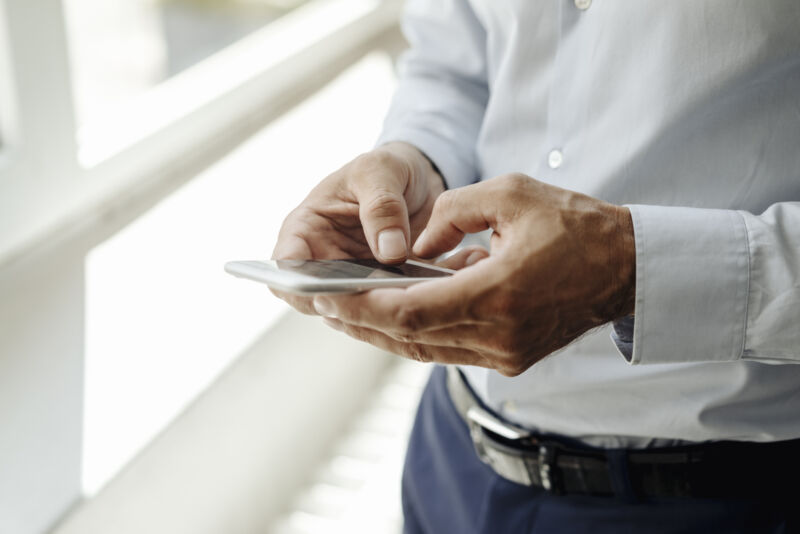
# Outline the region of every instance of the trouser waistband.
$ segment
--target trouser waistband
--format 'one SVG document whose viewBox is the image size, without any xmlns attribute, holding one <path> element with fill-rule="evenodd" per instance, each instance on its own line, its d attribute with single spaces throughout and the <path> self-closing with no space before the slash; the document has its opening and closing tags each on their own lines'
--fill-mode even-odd
<svg viewBox="0 0 800 534">
<path fill-rule="evenodd" d="M 450 365 L 447 370 L 447 390 L 456 410 L 468 426 L 475 449 L 480 459 L 502 477 L 522 485 L 540 487 L 556 494 L 617 495 L 635 495 L 639 497 L 722 497 L 800 494 L 796 480 L 800 472 L 800 440 L 765 443 L 722 441 L 653 449 L 603 449 L 580 447 L 556 437 L 538 435 L 526 429 L 503 420 L 482 406 L 457 368 Z"/>
</svg>

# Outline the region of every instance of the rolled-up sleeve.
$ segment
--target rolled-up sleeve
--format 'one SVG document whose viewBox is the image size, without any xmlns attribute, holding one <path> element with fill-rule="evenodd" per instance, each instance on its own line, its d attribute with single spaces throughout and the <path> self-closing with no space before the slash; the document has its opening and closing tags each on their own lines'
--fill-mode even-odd
<svg viewBox="0 0 800 534">
<path fill-rule="evenodd" d="M 466 0 L 409 0 L 406 5 L 403 22 L 403 29 L 411 48 L 401 57 L 399 68 L 399 83 L 378 142 L 403 141 L 414 145 L 426 154 L 439 169 L 450 189 L 476 182 L 479 174 L 476 153 L 476 143 L 483 119 L 489 93 L 487 80 L 485 31 Z"/>
<path fill-rule="evenodd" d="M 634 317 L 617 323 L 614 338 L 620 350 L 631 363 L 722 362 L 744 359 L 773 363 L 800 363 L 800 202 L 776 203 L 760 216 L 740 211 L 630 205 L 636 240 L 636 299 Z"/>
</svg>

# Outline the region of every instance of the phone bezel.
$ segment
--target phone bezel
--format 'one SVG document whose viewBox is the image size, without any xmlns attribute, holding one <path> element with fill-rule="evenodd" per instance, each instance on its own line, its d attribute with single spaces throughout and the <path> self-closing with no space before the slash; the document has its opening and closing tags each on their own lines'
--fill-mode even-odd
<svg viewBox="0 0 800 534">
<path fill-rule="evenodd" d="M 244 260 L 225 263 L 225 271 L 235 276 L 263 283 L 274 289 L 291 293 L 303 295 L 346 293 L 354 293 L 379 288 L 398 287 L 402 288 L 426 281 L 441 280 L 441 277 L 404 277 L 382 278 L 322 278 L 300 273 L 278 269 L 273 260 Z M 409 259 L 406 263 L 452 274 L 456 271 Z"/>
</svg>

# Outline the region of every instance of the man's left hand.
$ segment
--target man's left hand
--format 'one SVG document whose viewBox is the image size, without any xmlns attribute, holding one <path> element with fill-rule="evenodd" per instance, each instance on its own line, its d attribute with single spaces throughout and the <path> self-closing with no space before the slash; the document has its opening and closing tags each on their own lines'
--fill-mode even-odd
<svg viewBox="0 0 800 534">
<path fill-rule="evenodd" d="M 421 361 L 473 365 L 492 368 L 507 376 L 516 376 L 547 355 L 563 347 L 592 328 L 633 312 L 635 285 L 635 248 L 630 210 L 550 185 L 516 173 L 441 194 L 435 204 L 427 228 L 414 245 L 413 252 L 423 258 L 435 257 L 457 246 L 465 234 L 493 228 L 490 254 L 473 265 L 466 266 L 450 277 L 401 289 L 378 289 L 355 295 L 316 297 L 313 305 L 330 326 L 382 349 Z M 449 261 L 465 265 L 469 264 L 463 254 Z"/>
</svg>

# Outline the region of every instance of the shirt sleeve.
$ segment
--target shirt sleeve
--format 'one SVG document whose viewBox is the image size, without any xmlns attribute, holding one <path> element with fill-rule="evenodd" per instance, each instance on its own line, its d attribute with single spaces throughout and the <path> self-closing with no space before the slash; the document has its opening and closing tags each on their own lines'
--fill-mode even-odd
<svg viewBox="0 0 800 534">
<path fill-rule="evenodd" d="M 475 182 L 479 174 L 476 155 L 476 143 L 488 100 L 486 49 L 486 33 L 467 0 L 409 0 L 406 4 L 402 28 L 411 47 L 401 58 L 399 68 L 399 83 L 378 142 L 382 144 L 392 141 L 403 141 L 418 147 L 438 168 L 450 189 Z"/>
<path fill-rule="evenodd" d="M 800 202 L 786 202 L 773 205 L 760 216 L 740 211 L 629 205 L 633 219 L 636 247 L 636 298 L 634 317 L 616 322 L 612 337 L 625 357 L 633 364 L 751 360 L 772 363 L 800 363 Z"/>
</svg>

